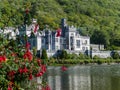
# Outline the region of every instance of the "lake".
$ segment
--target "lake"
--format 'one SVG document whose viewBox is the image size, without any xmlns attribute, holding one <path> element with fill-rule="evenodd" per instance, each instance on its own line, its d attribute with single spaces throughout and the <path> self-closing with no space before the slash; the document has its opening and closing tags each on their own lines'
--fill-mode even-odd
<svg viewBox="0 0 120 90">
<path fill-rule="evenodd" d="M 84 65 L 70 66 L 67 71 L 61 71 L 61 67 L 54 67 L 52 66 L 48 67 L 47 78 L 48 83 L 51 88 L 51 90 L 120 90 L 120 65 L 118 64 L 114 64 L 116 65 L 86 65 L 86 66 Z"/>
</svg>

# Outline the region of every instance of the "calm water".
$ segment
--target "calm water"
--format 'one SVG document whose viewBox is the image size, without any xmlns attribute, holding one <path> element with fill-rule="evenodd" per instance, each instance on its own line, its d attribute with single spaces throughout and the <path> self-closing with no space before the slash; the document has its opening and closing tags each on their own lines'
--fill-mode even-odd
<svg viewBox="0 0 120 90">
<path fill-rule="evenodd" d="M 91 66 L 73 66 L 69 67 L 67 71 L 63 72 L 64 71 L 61 71 L 60 67 L 48 67 L 48 71 L 47 76 L 48 82 L 52 90 L 120 90 L 120 65 L 93 65 Z"/>
</svg>

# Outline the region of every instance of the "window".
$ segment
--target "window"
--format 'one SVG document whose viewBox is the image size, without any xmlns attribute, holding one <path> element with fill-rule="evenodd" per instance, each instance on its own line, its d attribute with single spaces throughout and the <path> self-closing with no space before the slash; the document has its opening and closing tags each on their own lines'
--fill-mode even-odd
<svg viewBox="0 0 120 90">
<path fill-rule="evenodd" d="M 85 40 L 85 44 L 87 44 L 87 40 Z"/>
<path fill-rule="evenodd" d="M 85 47 L 82 47 L 82 50 L 85 51 Z"/>
<path fill-rule="evenodd" d="M 80 40 L 76 40 L 77 48 L 80 48 Z"/>
<path fill-rule="evenodd" d="M 87 40 L 85 40 L 81 43 L 85 45 L 88 43 Z"/>
<path fill-rule="evenodd" d="M 46 47 L 47 50 L 49 46 L 48 45 L 44 46 Z"/>
<path fill-rule="evenodd" d="M 72 34 L 71 32 L 71 36 L 74 36 L 73 32 Z"/>
<path fill-rule="evenodd" d="M 55 42 L 58 42 L 58 38 L 55 38 Z"/>
<path fill-rule="evenodd" d="M 60 39 L 60 43 L 63 43 L 63 39 Z"/>
<path fill-rule="evenodd" d="M 42 39 L 42 43 L 44 43 L 44 39 Z"/>
<path fill-rule="evenodd" d="M 73 37 L 70 37 L 70 42 L 72 46 L 73 44 Z"/>
</svg>

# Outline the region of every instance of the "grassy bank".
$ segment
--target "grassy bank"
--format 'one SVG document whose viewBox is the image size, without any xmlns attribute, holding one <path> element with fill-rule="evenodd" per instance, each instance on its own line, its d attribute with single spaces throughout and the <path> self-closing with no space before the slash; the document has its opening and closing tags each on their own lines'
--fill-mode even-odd
<svg viewBox="0 0 120 90">
<path fill-rule="evenodd" d="M 54 59 L 46 61 L 48 62 L 48 65 L 52 66 L 51 65 L 55 66 L 59 65 L 58 66 L 65 64 L 64 65 L 70 66 L 68 65 L 72 65 L 81 64 L 79 65 L 86 64 L 84 65 L 89 64 L 105 64 L 118 63 L 119 64 L 120 63 L 120 59 L 64 59 L 66 60 L 61 59 L 57 60 L 59 59 Z"/>
</svg>

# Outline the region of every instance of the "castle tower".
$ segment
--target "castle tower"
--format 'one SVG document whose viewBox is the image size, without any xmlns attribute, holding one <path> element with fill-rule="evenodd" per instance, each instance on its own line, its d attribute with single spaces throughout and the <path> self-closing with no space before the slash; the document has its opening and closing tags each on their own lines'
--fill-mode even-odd
<svg viewBox="0 0 120 90">
<path fill-rule="evenodd" d="M 61 23 L 62 33 L 62 37 L 65 37 L 65 33 L 67 28 L 67 21 L 66 23 L 67 20 L 63 18 L 62 20 L 61 18 Z"/>
</svg>

